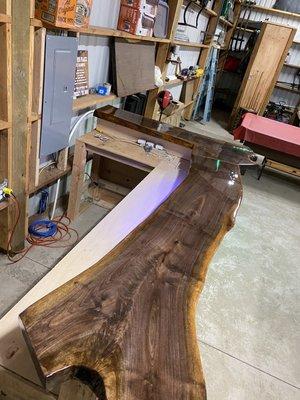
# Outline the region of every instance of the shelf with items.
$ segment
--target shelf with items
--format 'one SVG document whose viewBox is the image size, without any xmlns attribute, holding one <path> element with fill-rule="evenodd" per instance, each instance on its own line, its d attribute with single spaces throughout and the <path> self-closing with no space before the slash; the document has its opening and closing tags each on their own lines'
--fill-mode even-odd
<svg viewBox="0 0 300 400">
<path fill-rule="evenodd" d="M 201 43 L 192 42 L 176 40 L 173 40 L 172 43 L 172 45 L 178 45 L 184 47 L 201 48 L 209 48 L 209 45 Z"/>
<path fill-rule="evenodd" d="M 169 87 L 174 86 L 180 84 L 185 84 L 183 83 L 187 82 L 197 79 L 196 77 L 189 77 L 191 78 L 183 79 L 179 79 L 179 78 L 167 81 L 164 83 L 163 87 Z"/>
<path fill-rule="evenodd" d="M 194 51 L 198 50 L 198 60 L 197 64 L 204 69 L 208 55 L 209 55 L 210 48 L 213 42 L 223 4 L 223 0 L 216 0 L 214 3 L 212 8 L 207 8 L 202 12 L 208 16 L 209 16 L 208 23 L 205 32 L 205 39 L 204 43 L 191 42 L 174 39 L 178 25 L 179 19 L 183 4 L 183 0 L 178 1 L 176 0 L 172 0 L 169 2 L 170 10 L 170 14 L 172 18 L 169 25 L 169 37 L 171 41 L 171 44 L 185 48 L 189 48 Z M 168 82 L 161 88 L 149 91 L 147 106 L 145 115 L 148 117 L 156 117 L 157 106 L 156 103 L 156 96 L 159 90 L 178 84 L 183 83 L 180 79 Z M 156 63 L 161 69 L 163 77 L 164 79 L 166 76 L 168 63 L 166 63 L 167 51 L 162 49 L 158 56 Z M 184 106 L 185 112 L 185 116 L 188 120 L 191 117 L 194 104 L 194 100 L 189 102 Z M 193 93 L 197 93 L 203 77 L 194 78 Z"/>
<path fill-rule="evenodd" d="M 109 28 L 105 28 L 94 26 L 90 26 L 87 28 L 66 28 L 56 27 L 45 23 L 35 18 L 31 18 L 31 25 L 35 27 L 43 27 L 47 29 L 56 30 L 62 30 L 70 32 L 78 33 L 84 35 L 98 36 L 109 37 L 115 37 L 122 38 L 130 40 L 139 41 L 147 41 L 161 43 L 170 43 L 170 40 L 166 38 L 158 38 L 151 36 L 146 36 L 134 35 L 127 32 L 113 29 Z"/>
<path fill-rule="evenodd" d="M 73 100 L 73 111 L 76 111 L 91 107 L 93 107 L 101 104 L 115 100 L 118 98 L 115 94 L 111 93 L 110 95 L 103 96 L 96 94 L 89 94 L 78 98 Z"/>
<path fill-rule="evenodd" d="M 219 21 L 220 23 L 229 27 L 233 27 L 234 25 L 234 24 L 227 20 L 223 17 L 221 16 L 219 19 Z"/>
<path fill-rule="evenodd" d="M 281 10 L 273 8 L 266 7 L 258 5 L 253 5 L 252 7 L 254 11 L 258 11 L 263 13 L 267 13 L 279 15 L 280 16 L 300 19 L 300 14 L 295 13 Z M 244 5 L 243 6 L 244 8 Z"/>
<path fill-rule="evenodd" d="M 28 191 L 28 195 L 31 195 L 46 187 L 51 185 L 57 181 L 59 179 L 67 175 L 71 172 L 72 168 L 71 164 L 68 163 L 67 168 L 63 170 L 60 169 L 56 166 L 50 166 L 42 171 L 40 172 L 39 181 L 38 185 L 32 185 L 30 186 Z"/>
<path fill-rule="evenodd" d="M 300 66 L 294 64 L 284 63 L 284 66 L 287 67 L 295 69 L 299 69 L 300 71 Z"/>
<path fill-rule="evenodd" d="M 217 17 L 217 13 L 212 9 L 207 7 L 204 9 L 204 13 L 205 13 L 211 16 L 212 17 Z"/>
<path fill-rule="evenodd" d="M 300 94 L 300 89 L 293 88 L 293 87 L 287 84 L 279 82 L 278 81 L 275 85 L 275 87 L 283 90 L 289 91 L 295 93 Z"/>
</svg>

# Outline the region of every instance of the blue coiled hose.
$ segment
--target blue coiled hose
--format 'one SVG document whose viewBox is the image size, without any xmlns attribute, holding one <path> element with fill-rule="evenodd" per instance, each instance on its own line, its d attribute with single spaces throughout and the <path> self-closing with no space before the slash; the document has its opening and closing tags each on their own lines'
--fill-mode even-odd
<svg viewBox="0 0 300 400">
<path fill-rule="evenodd" d="M 28 229 L 30 234 L 36 237 L 42 238 L 46 238 L 51 237 L 56 235 L 57 231 L 57 225 L 55 222 L 48 220 L 38 220 L 29 225 L 29 229 Z"/>
</svg>

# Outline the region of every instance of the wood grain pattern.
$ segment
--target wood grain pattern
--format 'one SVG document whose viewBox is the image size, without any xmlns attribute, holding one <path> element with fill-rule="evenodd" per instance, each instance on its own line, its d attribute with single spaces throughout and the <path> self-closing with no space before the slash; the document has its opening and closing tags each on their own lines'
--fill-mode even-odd
<svg viewBox="0 0 300 400">
<path fill-rule="evenodd" d="M 280 73 L 296 32 L 296 29 L 288 26 L 280 25 L 268 22 L 263 22 L 259 36 L 253 51 L 238 94 L 235 103 L 231 116 L 231 124 L 234 121 L 240 108 L 250 109 L 262 116 L 263 115 Z"/>
<path fill-rule="evenodd" d="M 224 234 L 232 227 L 242 193 L 238 163 L 248 163 L 251 153 L 241 155 L 231 146 L 208 140 L 203 148 L 202 136 L 199 146 L 195 141 L 193 151 L 194 160 L 188 176 L 183 182 L 161 206 L 108 254 L 92 267 L 34 304 L 21 314 L 25 337 L 30 347 L 41 378 L 48 388 L 56 392 L 64 381 L 74 377 L 89 385 L 99 399 L 117 400 L 150 399 L 156 400 L 175 399 L 206 400 L 206 392 L 195 331 L 195 309 L 198 296 L 203 286 L 209 262 Z M 186 140 L 196 134 L 186 132 Z M 122 118 L 120 112 L 114 120 Z M 210 155 L 217 153 L 217 159 Z M 211 156 L 203 156 L 203 152 Z"/>
</svg>

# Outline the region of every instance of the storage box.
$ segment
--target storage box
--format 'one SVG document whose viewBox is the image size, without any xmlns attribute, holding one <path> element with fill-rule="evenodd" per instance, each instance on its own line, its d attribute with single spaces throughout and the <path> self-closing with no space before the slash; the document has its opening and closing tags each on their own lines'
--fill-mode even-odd
<svg viewBox="0 0 300 400">
<path fill-rule="evenodd" d="M 79 27 L 88 28 L 89 26 L 89 20 L 90 18 L 93 1 L 94 0 L 77 0 L 76 10 L 75 17 L 75 26 Z"/>
<path fill-rule="evenodd" d="M 153 31 L 157 9 L 158 0 L 121 0 L 120 12 L 119 14 L 118 29 L 124 31 L 128 32 L 135 35 L 148 36 L 153 36 Z"/>
<path fill-rule="evenodd" d="M 156 17 L 159 0 L 121 0 L 121 5 L 134 8 L 135 9 L 139 10 L 143 13 L 151 17 L 151 18 L 155 18 Z"/>
<path fill-rule="evenodd" d="M 47 23 L 55 26 L 64 28 L 83 27 L 89 27 L 89 17 L 91 12 L 92 2 L 94 0 L 35 0 L 35 17 Z"/>
</svg>

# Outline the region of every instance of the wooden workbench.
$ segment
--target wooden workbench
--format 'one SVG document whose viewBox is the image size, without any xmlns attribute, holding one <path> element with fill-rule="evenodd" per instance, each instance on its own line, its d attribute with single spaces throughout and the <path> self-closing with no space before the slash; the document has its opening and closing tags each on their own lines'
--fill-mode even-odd
<svg viewBox="0 0 300 400">
<path fill-rule="evenodd" d="M 161 270 L 164 276 L 174 280 L 170 288 L 177 285 L 176 281 L 186 275 L 187 284 L 191 273 L 197 283 L 192 292 L 193 285 L 188 289 L 183 286 L 184 293 L 188 294 L 186 308 L 187 315 L 185 321 L 178 321 L 179 332 L 184 328 L 182 338 L 174 339 L 173 346 L 182 345 L 180 363 L 184 362 L 193 364 L 193 372 L 185 367 L 174 380 L 169 381 L 164 390 L 169 390 L 172 386 L 177 398 L 188 389 L 194 394 L 191 399 L 205 399 L 205 387 L 199 360 L 194 327 L 194 314 L 197 295 L 201 289 L 204 281 L 208 262 L 226 231 L 231 228 L 241 197 L 241 187 L 238 164 L 249 164 L 251 153 L 245 152 L 234 146 L 179 129 L 175 129 L 163 124 L 111 108 L 107 108 L 97 113 L 102 125 L 115 131 L 117 125 L 121 134 L 148 135 L 155 142 L 162 141 L 171 156 L 160 158 L 151 165 L 152 170 L 142 182 L 85 237 L 70 253 L 0 320 L 0 365 L 35 384 L 41 384 L 28 349 L 23 338 L 18 319 L 20 314 L 39 299 L 81 274 L 75 281 L 82 280 L 82 288 L 87 287 L 84 282 L 98 267 L 98 261 L 102 260 L 101 269 L 105 270 L 105 265 L 120 265 L 117 260 L 120 254 L 129 252 L 132 267 L 135 253 L 142 260 L 147 260 L 155 249 L 157 238 L 168 247 L 168 257 L 174 257 L 175 265 L 189 265 L 190 272 L 179 271 L 165 275 L 166 271 Z M 48 306 L 54 304 L 55 298 L 52 294 L 46 300 L 30 308 L 22 316 L 30 343 L 34 342 L 40 314 L 48 328 L 38 330 L 47 334 L 42 341 L 47 347 L 47 340 L 51 337 L 63 338 L 62 332 L 57 336 L 44 313 Z M 51 376 L 63 380 L 57 368 L 61 361 L 53 356 L 50 349 L 44 349 L 52 366 L 44 365 L 43 370 L 50 389 L 57 393 L 58 386 L 52 380 Z M 141 225 L 141 233 L 147 235 L 150 229 L 152 235 L 147 247 L 138 246 L 138 253 L 134 251 L 137 229 Z M 113 382 L 106 387 L 110 394 L 109 399 L 115 399 Z M 121 156 L 129 159 L 128 150 L 124 149 L 114 156 Z M 98 148 L 100 139 L 89 135 L 89 146 L 96 140 Z M 44 363 L 39 354 L 34 354 L 37 364 Z M 5 371 L 0 370 L 0 384 L 4 381 Z M 71 281 L 63 290 L 67 293 L 72 285 Z M 177 310 L 181 305 L 175 306 L 170 302 L 170 309 Z M 144 274 L 141 270 L 136 276 L 143 280 Z M 124 139 L 124 144 L 132 149 L 133 145 Z M 99 285 L 98 278 L 92 277 L 94 284 Z M 180 340 L 186 336 L 190 338 L 183 344 Z M 59 349 L 60 344 L 56 343 L 52 349 Z M 164 361 L 163 358 L 158 366 L 160 371 Z M 137 398 L 124 395 L 121 399 Z M 192 150 L 192 169 L 189 159 Z M 175 338 L 169 331 L 166 337 Z M 144 394 L 140 392 L 139 399 L 144 398 Z M 174 246 L 174 240 L 181 248 Z M 143 292 L 147 298 L 148 289 Z M 134 163 L 139 162 L 134 155 Z M 179 298 L 185 301 L 186 295 Z M 62 318 L 64 311 L 59 311 Z M 97 348 L 92 353 L 98 354 Z M 149 269 L 146 263 L 143 268 Z M 145 249 L 148 255 L 142 253 Z M 80 332 L 76 329 L 70 332 Z M 172 356 L 177 357 L 177 351 Z M 177 221 L 173 229 L 172 224 Z M 73 178 L 80 176 L 81 172 Z"/>
</svg>

